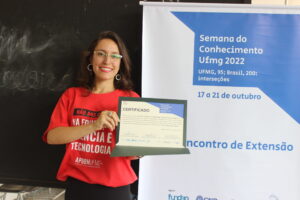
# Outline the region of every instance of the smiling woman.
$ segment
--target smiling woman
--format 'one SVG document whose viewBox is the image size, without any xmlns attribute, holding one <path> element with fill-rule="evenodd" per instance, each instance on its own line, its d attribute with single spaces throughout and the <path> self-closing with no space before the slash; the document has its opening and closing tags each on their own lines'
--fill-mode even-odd
<svg viewBox="0 0 300 200">
<path fill-rule="evenodd" d="M 85 199 L 94 200 L 99 199 L 114 200 L 119 199 L 126 200 L 130 200 L 130 184 L 138 179 L 131 166 L 131 160 L 140 158 L 136 156 L 130 157 L 110 157 L 110 153 L 115 146 L 116 136 L 116 127 L 119 122 L 119 118 L 117 114 L 118 98 L 122 96 L 129 97 L 139 97 L 136 93 L 131 90 L 132 86 L 130 75 L 130 60 L 125 45 L 119 36 L 115 33 L 110 31 L 100 33 L 99 37 L 91 43 L 87 54 L 81 67 L 80 82 L 80 87 L 75 87 L 67 89 L 60 98 L 52 114 L 49 126 L 43 136 L 43 140 L 50 144 L 66 144 L 66 152 L 57 175 L 57 179 L 61 181 L 67 181 L 66 195 L 65 200 L 80 200 Z"/>
<path fill-rule="evenodd" d="M 95 79 L 95 75 L 101 75 L 100 71 L 101 72 L 106 73 L 110 75 L 114 75 L 114 79 L 110 79 L 113 83 L 114 88 L 118 89 L 127 90 L 132 90 L 133 84 L 131 78 L 131 62 L 128 53 L 127 49 L 124 43 L 118 35 L 109 31 L 101 33 L 99 37 L 90 44 L 87 55 L 84 57 L 83 62 L 81 66 L 81 72 L 79 80 L 80 85 L 90 90 L 90 91 L 95 90 L 94 86 L 95 82 L 99 77 Z M 114 70 L 115 67 L 119 68 L 121 70 Z"/>
<path fill-rule="evenodd" d="M 113 40 L 109 39 L 103 39 L 98 42 L 98 43 L 93 52 L 93 54 L 91 58 L 91 63 L 93 67 L 93 73 L 95 74 L 94 87 L 92 92 L 97 93 L 102 92 L 104 92 L 100 90 L 104 88 L 108 91 L 103 91 L 105 92 L 109 92 L 113 91 L 115 87 L 113 81 L 114 83 L 114 78 L 117 74 L 119 72 L 121 59 L 122 57 L 123 56 L 119 55 L 119 50 L 118 46 Z M 114 56 L 117 55 L 119 56 Z"/>
</svg>

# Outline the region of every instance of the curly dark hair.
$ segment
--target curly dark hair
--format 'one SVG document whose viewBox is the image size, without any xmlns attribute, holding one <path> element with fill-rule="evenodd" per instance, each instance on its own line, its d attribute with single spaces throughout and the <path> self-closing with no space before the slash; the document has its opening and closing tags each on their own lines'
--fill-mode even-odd
<svg viewBox="0 0 300 200">
<path fill-rule="evenodd" d="M 90 91 L 93 89 L 94 85 L 94 80 L 95 76 L 93 71 L 89 71 L 87 68 L 88 64 L 89 65 L 94 52 L 95 48 L 99 42 L 103 39 L 110 39 L 114 41 L 117 45 L 120 53 L 122 56 L 119 73 L 121 77 L 121 78 L 118 82 L 115 78 L 114 82 L 114 86 L 116 89 L 127 90 L 132 90 L 133 88 L 133 84 L 131 78 L 131 61 L 129 57 L 128 51 L 125 45 L 125 44 L 118 34 L 112 31 L 104 31 L 99 34 L 98 38 L 92 41 L 87 51 L 83 53 L 83 57 L 81 65 L 81 69 L 79 73 L 78 84 L 82 87 L 86 88 Z"/>
</svg>

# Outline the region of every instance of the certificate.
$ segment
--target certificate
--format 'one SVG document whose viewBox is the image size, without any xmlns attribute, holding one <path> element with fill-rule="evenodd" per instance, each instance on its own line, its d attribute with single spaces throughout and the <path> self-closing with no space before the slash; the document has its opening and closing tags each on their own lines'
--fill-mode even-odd
<svg viewBox="0 0 300 200">
<path fill-rule="evenodd" d="M 172 154 L 187 154 L 190 152 L 186 147 L 186 126 L 187 100 L 178 100 L 146 98 L 120 97 L 119 100 L 119 111 L 120 123 L 117 129 L 117 134 L 116 145 L 111 155 L 112 157 L 119 156 L 138 156 L 149 155 Z"/>
</svg>

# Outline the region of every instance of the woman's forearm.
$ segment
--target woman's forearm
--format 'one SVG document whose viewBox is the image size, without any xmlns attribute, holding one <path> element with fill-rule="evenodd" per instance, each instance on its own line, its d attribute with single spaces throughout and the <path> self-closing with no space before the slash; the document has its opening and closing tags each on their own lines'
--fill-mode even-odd
<svg viewBox="0 0 300 200">
<path fill-rule="evenodd" d="M 76 140 L 89 134 L 97 130 L 101 130 L 103 128 L 108 128 L 112 131 L 114 130 L 117 125 L 119 121 L 119 119 L 117 113 L 113 111 L 102 111 L 98 118 L 93 123 L 85 125 L 69 127 L 58 127 L 53 129 L 48 132 L 47 137 L 47 143 L 50 144 L 66 144 Z"/>
<path fill-rule="evenodd" d="M 50 144 L 66 144 L 76 140 L 89 134 L 95 131 L 96 130 L 94 125 L 93 124 L 90 124 L 86 125 L 70 127 L 58 127 L 53 129 L 48 132 L 47 137 L 47 143 Z"/>
</svg>

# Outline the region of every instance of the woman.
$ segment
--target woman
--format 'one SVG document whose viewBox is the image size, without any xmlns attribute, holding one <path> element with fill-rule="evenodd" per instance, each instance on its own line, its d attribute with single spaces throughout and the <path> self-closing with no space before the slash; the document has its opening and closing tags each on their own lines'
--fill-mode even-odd
<svg viewBox="0 0 300 200">
<path fill-rule="evenodd" d="M 115 144 L 115 129 L 118 124 L 119 120 L 117 113 L 118 97 L 122 96 L 139 97 L 136 93 L 132 91 L 132 83 L 130 79 L 130 60 L 124 43 L 116 33 L 109 31 L 101 33 L 97 39 L 91 43 L 81 69 L 80 84 L 81 87 L 76 87 L 67 89 L 60 98 L 53 112 L 48 129 L 44 132 L 43 139 L 49 144 L 66 144 L 66 151 L 57 175 L 57 179 L 63 181 L 67 181 L 67 185 L 65 197 L 66 200 L 130 200 L 130 189 L 129 184 L 133 183 L 137 178 L 130 164 L 130 160 L 139 158 L 137 157 L 109 157 Z"/>
</svg>

